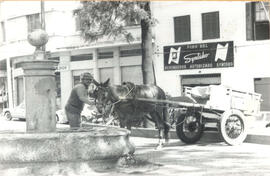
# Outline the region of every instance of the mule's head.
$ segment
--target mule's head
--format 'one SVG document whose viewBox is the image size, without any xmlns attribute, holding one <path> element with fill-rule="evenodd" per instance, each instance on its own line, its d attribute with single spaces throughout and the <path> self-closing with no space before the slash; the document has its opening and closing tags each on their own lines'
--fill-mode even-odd
<svg viewBox="0 0 270 176">
<path fill-rule="evenodd" d="M 108 110 L 108 108 L 111 104 L 111 96 L 110 92 L 109 83 L 110 79 L 109 79 L 103 83 L 96 85 L 96 88 L 93 94 L 93 96 L 95 99 L 96 103 L 96 107 L 99 112 L 100 113 L 105 114 Z"/>
</svg>

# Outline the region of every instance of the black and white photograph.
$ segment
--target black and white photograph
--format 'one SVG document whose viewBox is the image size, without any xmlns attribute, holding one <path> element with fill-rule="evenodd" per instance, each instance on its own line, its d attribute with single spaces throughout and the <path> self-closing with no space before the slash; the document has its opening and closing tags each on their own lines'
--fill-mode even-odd
<svg viewBox="0 0 270 176">
<path fill-rule="evenodd" d="M 126 0 L 122 1 L 110 0 L 85 1 L 73 0 L 33 0 L 29 1 L 9 0 L 0 0 L 0 176 L 181 176 L 270 176 L 270 22 L 269 1 L 224 1 L 154 0 L 144 1 Z"/>
</svg>

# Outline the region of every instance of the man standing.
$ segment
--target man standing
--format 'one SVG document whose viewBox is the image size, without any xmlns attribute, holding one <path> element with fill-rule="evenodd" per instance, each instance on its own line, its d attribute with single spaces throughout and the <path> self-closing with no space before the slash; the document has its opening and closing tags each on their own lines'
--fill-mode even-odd
<svg viewBox="0 0 270 176">
<path fill-rule="evenodd" d="M 91 83 L 95 84 L 96 83 L 91 74 L 87 72 L 84 73 L 80 75 L 80 83 L 75 86 L 72 90 L 70 94 L 69 98 L 65 107 L 65 109 L 68 121 L 71 128 L 76 127 L 80 127 L 81 121 L 81 113 L 85 104 L 92 105 L 94 105 L 94 102 L 89 99 L 88 96 L 88 88 Z"/>
</svg>

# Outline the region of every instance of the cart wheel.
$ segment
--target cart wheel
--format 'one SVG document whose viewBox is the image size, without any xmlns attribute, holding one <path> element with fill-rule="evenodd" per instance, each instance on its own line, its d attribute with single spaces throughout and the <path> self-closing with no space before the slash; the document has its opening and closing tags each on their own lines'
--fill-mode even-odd
<svg viewBox="0 0 270 176">
<path fill-rule="evenodd" d="M 241 111 L 237 110 L 229 110 L 231 111 L 226 111 L 224 112 L 220 121 L 220 125 L 219 126 L 221 134 L 225 142 L 230 145 L 238 145 L 242 143 L 246 139 L 247 133 L 247 129 L 246 125 L 244 121 L 245 117 L 243 113 Z"/>
<path fill-rule="evenodd" d="M 192 144 L 195 143 L 200 140 L 201 136 L 202 137 L 204 125 L 200 122 L 200 114 L 198 113 L 194 113 L 196 114 L 183 114 L 178 117 L 176 125 L 176 133 L 180 140 L 188 144 Z"/>
</svg>

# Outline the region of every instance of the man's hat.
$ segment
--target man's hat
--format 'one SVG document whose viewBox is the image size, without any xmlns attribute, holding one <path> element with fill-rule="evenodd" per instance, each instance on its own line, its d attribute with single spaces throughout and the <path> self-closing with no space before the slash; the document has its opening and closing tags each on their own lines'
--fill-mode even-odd
<svg viewBox="0 0 270 176">
<path fill-rule="evenodd" d="M 88 72 L 85 72 L 80 75 L 80 80 L 87 78 L 88 78 L 92 79 L 92 81 L 97 87 L 99 84 L 94 78 L 92 74 Z"/>
<path fill-rule="evenodd" d="M 81 74 L 80 77 L 81 80 L 85 78 L 89 78 L 93 79 L 93 78 L 92 74 L 88 72 L 85 72 Z"/>
</svg>

